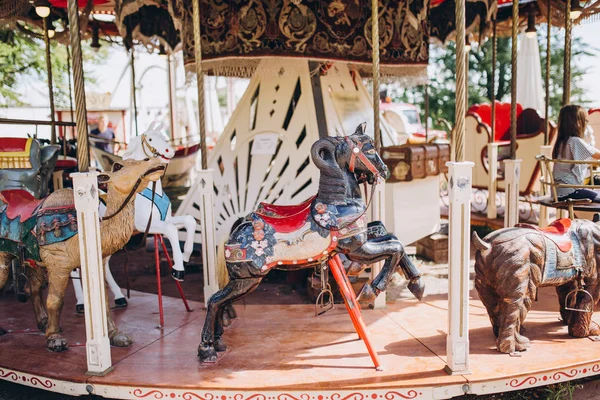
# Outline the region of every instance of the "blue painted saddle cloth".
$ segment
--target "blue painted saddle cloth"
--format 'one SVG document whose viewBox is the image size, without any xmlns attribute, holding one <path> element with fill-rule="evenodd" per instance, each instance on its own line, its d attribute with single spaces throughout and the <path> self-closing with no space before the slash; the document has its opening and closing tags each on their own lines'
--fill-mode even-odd
<svg viewBox="0 0 600 400">
<path fill-rule="evenodd" d="M 154 196 L 154 204 L 157 208 L 160 214 L 160 221 L 166 221 L 168 211 L 171 204 L 170 200 L 166 193 L 163 192 L 162 195 L 155 193 Z M 152 190 L 148 187 L 139 194 L 152 202 Z"/>
</svg>

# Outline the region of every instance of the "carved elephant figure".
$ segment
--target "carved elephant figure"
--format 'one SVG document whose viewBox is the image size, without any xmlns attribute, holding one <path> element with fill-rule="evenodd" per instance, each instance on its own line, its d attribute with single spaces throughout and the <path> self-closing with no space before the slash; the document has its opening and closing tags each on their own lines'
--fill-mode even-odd
<svg viewBox="0 0 600 400">
<path fill-rule="evenodd" d="M 482 239 L 473 231 L 472 243 L 476 247 L 475 286 L 481 300 L 487 310 L 494 331 L 498 352 L 507 353 L 526 350 L 530 344 L 529 339 L 522 335 L 522 325 L 535 299 L 539 287 L 555 285 L 558 296 L 561 318 L 568 327 L 568 334 L 577 338 L 600 335 L 600 328 L 592 320 L 592 312 L 600 297 L 600 226 L 588 220 L 558 219 L 547 228 L 541 229 L 531 225 L 520 224 L 512 228 L 505 228 L 493 232 Z"/>
<path fill-rule="evenodd" d="M 56 165 L 60 149 L 58 145 L 52 145 L 41 147 L 40 142 L 36 139 L 5 138 L 3 141 L 16 146 L 0 148 L 0 159 L 5 162 L 0 163 L 3 167 L 0 170 L 0 190 L 17 189 L 23 189 L 29 192 L 36 198 L 42 198 L 48 195 L 48 184 Z M 20 150 L 24 152 L 29 150 L 28 161 L 28 167 L 24 168 L 18 164 L 14 164 L 18 167 L 12 167 L 11 156 Z M 17 149 L 18 145 L 22 147 Z"/>
</svg>

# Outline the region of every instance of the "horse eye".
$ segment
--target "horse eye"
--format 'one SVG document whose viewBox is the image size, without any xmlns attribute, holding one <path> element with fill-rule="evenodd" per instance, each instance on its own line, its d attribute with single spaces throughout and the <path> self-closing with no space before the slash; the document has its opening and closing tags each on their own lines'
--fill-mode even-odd
<svg viewBox="0 0 600 400">
<path fill-rule="evenodd" d="M 147 141 L 151 142 L 153 140 L 151 138 Z"/>
<path fill-rule="evenodd" d="M 149 158 L 145 158 L 144 161 L 149 161 L 150 159 Z"/>
</svg>

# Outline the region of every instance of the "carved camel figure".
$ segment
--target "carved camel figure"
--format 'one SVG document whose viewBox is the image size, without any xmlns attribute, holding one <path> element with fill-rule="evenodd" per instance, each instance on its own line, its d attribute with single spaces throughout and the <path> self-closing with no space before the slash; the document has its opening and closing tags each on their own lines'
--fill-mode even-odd
<svg viewBox="0 0 600 400">
<path fill-rule="evenodd" d="M 30 218 L 36 218 L 37 244 L 39 248 L 39 260 L 33 260 L 39 266 L 46 267 L 49 284 L 46 305 L 48 317 L 43 307 L 40 290 L 42 279 L 30 279 L 31 293 L 38 327 L 46 333 L 48 350 L 63 351 L 69 348 L 67 341 L 60 333 L 59 321 L 66 289 L 71 271 L 80 266 L 80 256 L 79 241 L 76 230 L 73 189 L 60 189 L 41 201 L 31 200 L 31 207 L 35 207 Z M 134 195 L 144 190 L 149 182 L 160 179 L 165 169 L 165 164 L 155 157 L 145 161 L 126 160 L 114 164 L 111 172 L 98 174 L 98 181 L 107 185 L 107 215 L 100 223 L 103 260 L 113 254 L 126 244 L 134 230 Z M 118 330 L 112 318 L 108 305 L 107 316 L 109 336 L 112 345 L 126 347 L 132 344 L 131 338 Z M 6 282 L 10 261 L 20 255 L 0 252 L 0 289 Z M 10 212 L 11 202 L 7 200 L 7 192 L 0 192 L 0 217 Z M 47 221 L 68 221 L 68 224 L 60 224 L 60 234 L 56 238 L 54 225 L 48 229 Z M 17 224 L 25 222 L 14 219 Z M 0 236 L 0 246 L 4 239 Z M 18 206 L 24 206 L 22 200 Z M 28 254 L 34 254 L 30 248 Z"/>
<path fill-rule="evenodd" d="M 475 286 L 481 300 L 487 310 L 494 331 L 498 352 L 507 353 L 526 350 L 530 344 L 529 339 L 522 335 L 522 325 L 535 299 L 539 287 L 555 285 L 558 295 L 562 320 L 568 327 L 568 334 L 577 338 L 599 335 L 600 329 L 592 320 L 593 307 L 597 304 L 600 296 L 600 226 L 588 220 L 558 219 L 547 228 L 541 229 L 531 225 L 520 224 L 512 228 L 505 228 L 492 232 L 482 240 L 473 231 L 472 242 L 476 249 Z"/>
</svg>

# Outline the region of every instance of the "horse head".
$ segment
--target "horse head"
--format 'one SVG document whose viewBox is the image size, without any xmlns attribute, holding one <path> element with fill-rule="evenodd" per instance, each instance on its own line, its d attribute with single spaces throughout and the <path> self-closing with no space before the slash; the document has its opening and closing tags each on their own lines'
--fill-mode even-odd
<svg viewBox="0 0 600 400">
<path fill-rule="evenodd" d="M 170 145 L 168 141 L 162 133 L 163 125 L 162 123 L 153 122 L 143 134 L 132 139 L 123 155 L 123 159 L 143 160 L 147 158 L 156 157 L 161 158 L 162 161 L 168 163 L 175 154 L 175 150 Z"/>
<path fill-rule="evenodd" d="M 151 158 L 142 160 L 125 160 L 113 163 L 111 172 L 104 172 L 98 175 L 98 182 L 101 184 L 108 184 L 110 193 L 110 187 L 114 188 L 124 196 L 134 191 L 138 193 L 145 189 L 150 182 L 158 181 L 162 176 L 166 167 L 166 163 L 162 162 L 160 158 Z"/>
<path fill-rule="evenodd" d="M 332 202 L 344 201 L 345 187 L 344 171 L 348 171 L 355 175 L 357 183 L 367 182 L 371 184 L 375 183 L 380 177 L 385 179 L 389 178 L 389 171 L 377 152 L 372 139 L 365 134 L 366 124 L 364 123 L 357 127 L 356 131 L 351 135 L 343 137 L 329 137 L 323 138 L 314 143 L 311 149 L 311 156 L 314 163 L 321 172 L 319 195 L 329 197 Z"/>
</svg>

